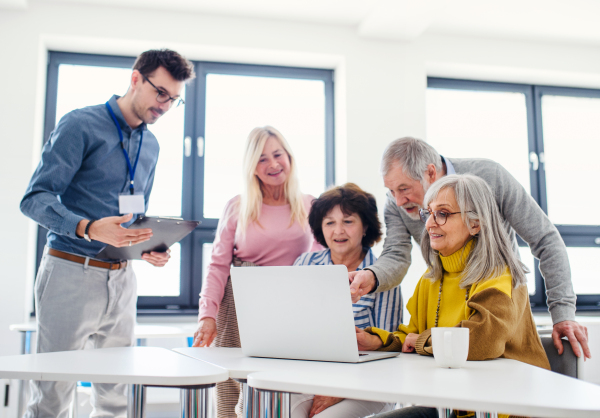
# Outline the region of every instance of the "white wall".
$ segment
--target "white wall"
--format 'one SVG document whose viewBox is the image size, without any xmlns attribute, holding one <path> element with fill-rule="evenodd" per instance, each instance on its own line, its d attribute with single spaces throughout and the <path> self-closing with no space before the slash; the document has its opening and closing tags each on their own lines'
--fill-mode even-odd
<svg viewBox="0 0 600 418">
<path fill-rule="evenodd" d="M 336 102 L 338 165 L 338 181 L 351 181 L 376 194 L 382 207 L 384 191 L 378 172 L 379 159 L 385 145 L 392 139 L 406 135 L 425 137 L 425 92 L 427 75 L 479 78 L 502 81 L 529 81 L 563 85 L 600 86 L 600 47 L 464 38 L 439 35 L 426 35 L 413 42 L 369 41 L 359 38 L 354 28 L 201 15 L 55 3 L 42 3 L 32 0 L 25 11 L 0 10 L 0 75 L 2 96 L 0 100 L 1 151 L 0 155 L 1 191 L 0 261 L 4 267 L 0 282 L 0 355 L 15 354 L 19 349 L 18 336 L 8 330 L 8 324 L 24 321 L 30 308 L 34 245 L 31 224 L 20 212 L 18 205 L 38 157 L 42 128 L 46 48 L 90 52 L 133 54 L 152 47 L 174 47 L 194 59 L 316 66 L 336 69 Z"/>
</svg>

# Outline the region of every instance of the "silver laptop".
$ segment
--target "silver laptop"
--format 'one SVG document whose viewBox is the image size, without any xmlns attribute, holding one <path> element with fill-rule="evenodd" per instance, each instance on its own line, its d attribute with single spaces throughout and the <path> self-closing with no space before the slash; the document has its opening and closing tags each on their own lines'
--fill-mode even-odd
<svg viewBox="0 0 600 418">
<path fill-rule="evenodd" d="M 343 265 L 324 266 L 266 267 L 232 267 L 231 276 L 243 353 L 247 356 L 260 357 L 341 362 L 355 363 L 398 356 L 398 352 L 359 352 L 357 346 L 352 305 L 347 270 Z"/>
</svg>

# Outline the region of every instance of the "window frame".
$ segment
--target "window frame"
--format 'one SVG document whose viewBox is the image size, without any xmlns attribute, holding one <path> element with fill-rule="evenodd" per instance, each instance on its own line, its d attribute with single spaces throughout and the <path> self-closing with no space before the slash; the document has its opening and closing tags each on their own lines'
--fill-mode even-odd
<svg viewBox="0 0 600 418">
<path fill-rule="evenodd" d="M 600 100 L 600 90 L 568 87 L 544 86 L 533 86 L 535 105 L 535 112 L 536 122 L 540 127 L 536 133 L 536 138 L 540 152 L 540 189 L 544 192 L 541 196 L 540 205 L 546 214 L 548 206 L 546 187 L 545 165 L 543 156 L 544 150 L 543 129 L 541 129 L 543 120 L 542 115 L 542 96 L 547 95 L 571 97 L 596 98 Z M 598 247 L 600 243 L 595 241 L 600 237 L 600 226 L 590 225 L 567 225 L 555 224 L 561 235 L 561 236 L 567 247 Z M 577 295 L 577 309 L 582 311 L 589 310 L 600 310 L 600 294 L 596 295 Z"/>
<path fill-rule="evenodd" d="M 543 160 L 544 146 L 541 102 L 543 94 L 559 95 L 571 97 L 585 97 L 600 98 L 600 90 L 590 89 L 495 82 L 432 77 L 428 77 L 427 88 L 480 91 L 515 92 L 524 94 L 526 103 L 529 157 L 529 163 L 531 195 L 547 215 L 548 209 L 545 168 Z M 578 225 L 561 225 L 555 225 L 567 247 L 598 247 L 600 243 L 595 241 L 600 235 L 600 226 Z M 547 307 L 545 283 L 539 269 L 539 261 L 535 258 L 535 275 L 536 291 L 535 295 L 530 295 L 532 310 L 537 311 L 546 311 Z M 577 301 L 576 306 L 578 311 L 600 310 L 600 294 L 595 295 L 577 295 Z M 538 170 L 534 170 L 531 160 L 532 154 L 536 154 L 539 162 Z M 528 247 L 525 242 L 517 236 L 519 246 Z"/>
<path fill-rule="evenodd" d="M 181 258 L 180 295 L 175 297 L 145 296 L 138 297 L 137 307 L 138 315 L 151 314 L 196 314 L 198 309 L 199 294 L 202 286 L 203 244 L 213 242 L 219 219 L 203 217 L 204 186 L 204 149 L 199 155 L 198 138 L 205 139 L 206 91 L 206 75 L 211 74 L 220 74 L 282 78 L 320 80 L 324 81 L 325 107 L 325 189 L 335 183 L 334 101 L 334 83 L 333 70 L 229 63 L 193 61 L 197 77 L 186 85 L 186 100 L 184 118 L 184 134 L 182 145 L 187 137 L 191 140 L 191 151 L 189 156 L 185 154 L 185 147 L 182 146 L 183 170 L 182 175 L 182 218 L 202 221 L 200 225 L 189 235 L 181 241 Z M 136 57 L 86 54 L 56 51 L 48 51 L 48 61 L 43 144 L 47 141 L 55 126 L 58 86 L 58 72 L 60 64 L 126 68 L 131 69 Z M 46 230 L 38 225 L 36 268 L 38 271 L 46 240 Z M 107 91 L 107 98 L 113 93 Z"/>
</svg>

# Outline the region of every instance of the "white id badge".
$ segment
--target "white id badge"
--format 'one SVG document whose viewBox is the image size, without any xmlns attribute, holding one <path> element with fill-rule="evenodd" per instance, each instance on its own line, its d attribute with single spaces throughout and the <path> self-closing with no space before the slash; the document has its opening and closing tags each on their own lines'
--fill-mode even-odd
<svg viewBox="0 0 600 418">
<path fill-rule="evenodd" d="M 128 213 L 137 214 L 143 214 L 145 211 L 145 200 L 143 194 L 134 194 L 124 193 L 119 195 L 119 210 L 120 214 L 130 214 Z"/>
</svg>

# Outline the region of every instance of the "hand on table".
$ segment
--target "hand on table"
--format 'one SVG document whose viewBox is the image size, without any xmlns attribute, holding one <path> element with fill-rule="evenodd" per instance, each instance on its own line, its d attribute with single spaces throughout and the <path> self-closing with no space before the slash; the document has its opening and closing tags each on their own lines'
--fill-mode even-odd
<svg viewBox="0 0 600 418">
<path fill-rule="evenodd" d="M 206 317 L 200 320 L 198 326 L 198 328 L 194 335 L 193 347 L 208 347 L 212 342 L 216 336 L 217 330 L 215 319 Z"/>
<path fill-rule="evenodd" d="M 159 252 L 153 251 L 149 253 L 145 253 L 142 255 L 142 259 L 148 262 L 156 267 L 162 267 L 168 262 L 171 257 L 170 255 L 171 251 L 169 248 L 166 252 Z"/>
<path fill-rule="evenodd" d="M 402 352 L 408 353 L 411 352 L 415 352 L 416 342 L 420 334 L 410 333 L 406 336 L 404 343 L 402 347 Z"/>
<path fill-rule="evenodd" d="M 578 358 L 583 354 L 585 358 L 591 358 L 591 351 L 588 345 L 588 331 L 586 327 L 574 321 L 564 321 L 554 324 L 553 329 L 552 336 L 555 348 L 558 350 L 558 354 L 562 355 L 564 348 L 561 339 L 562 337 L 566 336 L 571 344 L 574 353 Z"/>
<path fill-rule="evenodd" d="M 350 290 L 353 303 L 357 303 L 361 297 L 370 292 L 374 289 L 376 283 L 375 280 L 375 276 L 373 272 L 369 270 L 361 270 L 357 271 L 349 272 Z"/>
<path fill-rule="evenodd" d="M 320 413 L 326 409 L 344 400 L 344 398 L 331 397 L 325 396 L 315 395 L 313 399 L 313 403 L 308 415 L 308 418 L 313 418 L 315 415 Z"/>
<path fill-rule="evenodd" d="M 373 335 L 368 333 L 361 329 L 355 326 L 355 330 L 357 339 L 358 349 L 360 351 L 375 351 L 380 348 L 383 344 L 381 340 L 377 335 Z"/>
<path fill-rule="evenodd" d="M 130 214 L 121 216 L 106 217 L 96 220 L 90 227 L 88 234 L 92 240 L 99 241 L 117 247 L 121 247 L 133 245 L 149 240 L 152 236 L 152 230 L 148 228 L 142 229 L 126 229 L 120 225 L 131 220 L 134 215 Z M 82 238 L 84 235 L 85 229 L 89 221 L 83 220 L 77 224 L 76 234 Z"/>
</svg>

